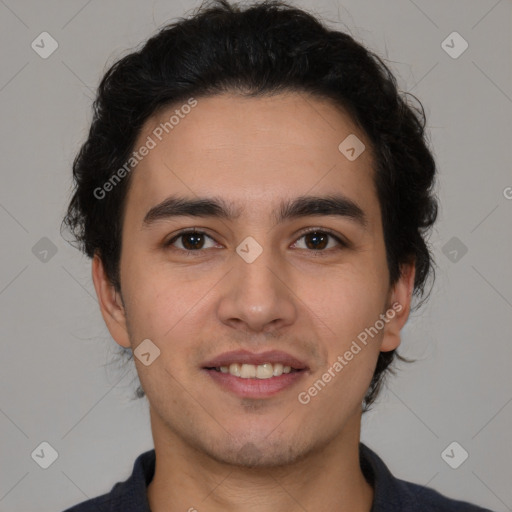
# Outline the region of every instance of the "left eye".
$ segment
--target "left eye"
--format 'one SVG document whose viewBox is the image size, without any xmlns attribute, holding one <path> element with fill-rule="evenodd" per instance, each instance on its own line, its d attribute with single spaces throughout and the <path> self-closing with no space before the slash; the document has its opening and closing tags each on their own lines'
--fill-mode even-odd
<svg viewBox="0 0 512 512">
<path fill-rule="evenodd" d="M 205 237 L 213 241 L 213 239 L 205 233 L 200 231 L 191 231 L 187 232 L 183 232 L 179 234 L 167 242 L 166 246 L 174 245 L 174 241 L 181 239 L 185 241 L 185 244 L 181 242 L 182 247 L 178 247 L 178 249 L 188 251 L 192 251 L 205 248 L 201 245 L 203 245 Z"/>
<path fill-rule="evenodd" d="M 328 232 L 320 230 L 314 230 L 303 234 L 298 240 L 305 239 L 305 243 L 306 247 L 299 247 L 302 248 L 309 249 L 314 251 L 326 249 L 333 247 L 328 247 L 328 240 L 329 238 L 336 241 L 338 245 L 344 246 L 345 244 L 336 236 Z M 294 245 L 298 243 L 297 241 Z"/>
<path fill-rule="evenodd" d="M 168 241 L 165 245 L 166 247 L 171 246 L 179 250 L 190 252 L 198 251 L 202 249 L 210 248 L 215 246 L 215 240 L 204 232 L 195 230 L 180 233 Z M 317 251 L 334 248 L 329 243 L 329 239 L 334 240 L 336 245 L 346 247 L 346 245 L 340 238 L 329 232 L 324 230 L 316 229 L 302 234 L 293 245 L 296 247 L 300 240 L 304 239 L 304 243 L 305 247 L 298 247 L 296 248 Z M 204 246 L 206 238 L 214 243 L 208 247 Z M 182 240 L 178 246 L 175 245 L 178 240 Z"/>
</svg>

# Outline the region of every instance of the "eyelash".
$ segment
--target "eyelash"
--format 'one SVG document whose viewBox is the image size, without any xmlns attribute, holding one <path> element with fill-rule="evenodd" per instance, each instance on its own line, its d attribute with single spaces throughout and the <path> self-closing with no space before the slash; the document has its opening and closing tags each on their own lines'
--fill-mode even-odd
<svg viewBox="0 0 512 512">
<path fill-rule="evenodd" d="M 310 249 L 309 252 L 317 253 L 314 256 L 325 256 L 330 255 L 331 251 L 342 250 L 342 248 L 348 248 L 349 244 L 343 240 L 331 230 L 327 228 L 311 228 L 300 232 L 300 236 L 296 240 L 296 242 L 308 234 L 313 233 L 317 233 L 326 234 L 336 240 L 341 247 L 328 249 L 322 249 L 318 250 Z M 172 247 L 173 243 L 183 236 L 190 233 L 204 235 L 212 240 L 215 239 L 206 233 L 195 228 L 188 228 L 179 232 L 168 241 L 164 243 L 164 247 L 175 251 L 179 251 L 186 254 L 186 256 L 194 257 L 205 251 L 205 249 L 189 250 Z"/>
</svg>

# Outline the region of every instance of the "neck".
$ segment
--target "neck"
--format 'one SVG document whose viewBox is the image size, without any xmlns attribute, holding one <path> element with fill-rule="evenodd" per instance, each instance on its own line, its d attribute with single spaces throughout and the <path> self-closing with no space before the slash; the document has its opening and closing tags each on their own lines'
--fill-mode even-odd
<svg viewBox="0 0 512 512">
<path fill-rule="evenodd" d="M 373 500 L 373 489 L 366 481 L 360 467 L 359 456 L 360 415 L 349 422 L 341 434 L 324 445 L 292 464 L 280 467 L 264 467 L 250 468 L 223 464 L 198 451 L 171 433 L 150 408 L 151 420 L 156 456 L 155 474 L 148 488 L 147 495 L 152 512 L 176 512 L 181 511 L 236 512 L 282 512 L 310 510 L 336 510 L 342 512 L 370 512 Z"/>
</svg>

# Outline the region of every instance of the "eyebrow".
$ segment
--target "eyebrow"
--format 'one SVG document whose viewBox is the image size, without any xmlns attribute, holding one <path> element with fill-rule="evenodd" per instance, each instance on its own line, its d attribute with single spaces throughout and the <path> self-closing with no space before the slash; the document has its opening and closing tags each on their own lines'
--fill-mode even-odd
<svg viewBox="0 0 512 512">
<path fill-rule="evenodd" d="M 278 224 L 285 221 L 310 216 L 339 216 L 354 222 L 364 229 L 368 228 L 368 220 L 363 210 L 352 200 L 341 194 L 324 196 L 300 196 L 294 199 L 284 200 L 272 214 L 273 220 Z M 172 218 L 182 216 L 203 218 L 207 217 L 223 219 L 230 221 L 238 219 L 244 210 L 236 207 L 220 198 L 189 198 L 177 196 L 170 196 L 149 210 L 143 220 L 143 227 L 149 227 L 156 222 L 162 220 L 168 220 Z"/>
</svg>

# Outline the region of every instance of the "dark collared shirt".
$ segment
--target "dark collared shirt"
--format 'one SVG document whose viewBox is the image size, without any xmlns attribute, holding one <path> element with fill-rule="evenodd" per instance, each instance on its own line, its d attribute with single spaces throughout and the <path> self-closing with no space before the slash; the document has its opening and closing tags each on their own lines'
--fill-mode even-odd
<svg viewBox="0 0 512 512">
<path fill-rule="evenodd" d="M 466 502 L 453 500 L 446 497 L 431 489 L 395 478 L 381 459 L 364 444 L 360 443 L 360 458 L 361 468 L 365 477 L 374 489 L 374 500 L 371 512 L 492 512 Z M 135 461 L 132 474 L 126 481 L 117 483 L 109 493 L 82 503 L 68 509 L 63 512 L 151 512 L 146 493 L 147 486 L 152 480 L 155 469 L 155 449 L 141 454 Z"/>
</svg>

